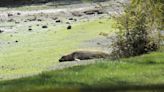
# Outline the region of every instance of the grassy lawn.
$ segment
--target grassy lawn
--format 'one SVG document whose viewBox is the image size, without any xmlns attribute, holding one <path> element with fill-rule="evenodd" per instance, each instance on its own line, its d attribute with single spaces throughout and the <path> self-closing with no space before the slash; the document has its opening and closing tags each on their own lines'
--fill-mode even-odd
<svg viewBox="0 0 164 92">
<path fill-rule="evenodd" d="M 36 25 L 35 21 L 25 23 L 22 19 L 19 26 L 13 22 L 0 22 L 0 26 L 8 28 L 12 25 L 16 32 L 6 32 L 0 33 L 0 92 L 63 92 L 67 91 L 76 92 L 85 91 L 92 92 L 89 90 L 96 91 L 105 91 L 133 92 L 164 92 L 164 44 L 158 51 L 134 57 L 127 58 L 123 58 L 118 60 L 112 60 L 104 59 L 94 60 L 97 62 L 93 64 L 83 65 L 77 65 L 72 67 L 66 68 L 59 70 L 54 70 L 48 71 L 51 67 L 59 63 L 59 58 L 64 55 L 71 52 L 83 48 L 79 46 L 81 46 L 84 42 L 103 37 L 98 34 L 101 32 L 108 33 L 112 32 L 112 25 L 114 21 L 111 19 L 103 19 L 91 20 L 87 22 L 78 21 L 71 25 L 73 29 L 67 30 L 67 26 L 64 22 L 60 24 L 54 23 L 48 20 L 41 22 L 39 26 Z M 21 7 L 16 7 L 12 9 L 5 9 L 8 10 L 35 10 L 55 8 L 55 6 L 47 5 L 34 5 L 30 7 L 29 6 Z M 48 25 L 48 28 L 42 28 L 44 24 Z M 83 2 L 87 2 L 91 0 L 79 0 Z M 31 25 L 32 31 L 27 30 Z M 161 39 L 164 40 L 164 36 L 161 36 Z M 95 47 L 94 49 L 99 49 Z"/>
<path fill-rule="evenodd" d="M 42 74 L 35 76 L 32 77 L 13 80 L 5 81 L 1 81 L 0 84 L 0 92 L 11 92 L 23 92 L 27 91 L 32 92 L 53 92 L 62 89 L 73 91 L 80 91 L 78 90 L 84 91 L 88 89 L 92 89 L 96 91 L 99 89 L 102 90 L 106 88 L 109 90 L 130 90 L 134 92 L 135 91 L 139 90 L 143 92 L 156 91 L 154 92 L 158 91 L 162 92 L 163 89 L 164 91 L 164 50 L 162 47 L 162 50 L 148 54 L 130 58 L 124 59 L 118 60 L 120 61 L 116 61 L 104 60 L 108 62 L 106 62 L 83 66 L 78 66 L 66 69 L 56 71 L 44 72 Z"/>
<path fill-rule="evenodd" d="M 39 27 L 35 26 L 32 26 L 34 31 L 30 32 L 27 30 L 29 29 L 23 26 L 17 28 L 18 33 L 14 33 L 10 32 L 0 34 L 0 42 L 4 43 L 0 45 L 0 80 L 3 80 L 10 79 L 33 74 L 37 74 L 45 70 L 52 65 L 58 63 L 58 59 L 63 55 L 74 50 L 78 49 L 79 45 L 86 40 L 92 39 L 98 37 L 100 32 L 110 32 L 110 30 L 112 30 L 111 26 L 112 20 L 104 19 L 100 20 L 96 20 L 88 22 L 82 22 L 77 24 L 71 25 L 74 27 L 70 30 L 66 30 L 66 26 L 63 25 L 58 27 L 51 26 L 50 25 L 48 29 L 43 29 Z M 99 21 L 103 21 L 103 24 L 100 24 Z M 14 41 L 18 40 L 18 42 L 17 43 Z M 3 23 L 3 25 L 7 25 L 7 24 Z M 13 24 L 8 24 L 8 25 L 12 25 Z M 10 44 L 7 43 L 10 42 Z"/>
</svg>

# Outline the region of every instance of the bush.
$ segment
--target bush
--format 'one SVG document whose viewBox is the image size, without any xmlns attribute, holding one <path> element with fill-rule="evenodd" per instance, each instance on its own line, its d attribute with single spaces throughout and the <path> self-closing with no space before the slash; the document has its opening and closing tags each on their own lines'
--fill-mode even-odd
<svg viewBox="0 0 164 92">
<path fill-rule="evenodd" d="M 113 41 L 113 48 L 112 55 L 115 59 L 117 58 L 126 57 L 135 56 L 150 52 L 155 51 L 160 47 L 160 43 L 159 34 L 160 36 L 158 29 L 160 29 L 162 27 L 161 22 L 162 15 L 160 10 L 161 4 L 157 2 L 155 1 L 157 0 L 132 0 L 131 4 L 127 7 L 126 8 L 124 14 L 114 19 L 117 21 L 116 28 L 119 29 L 119 32 L 117 32 L 117 36 L 114 38 L 117 39 Z"/>
</svg>

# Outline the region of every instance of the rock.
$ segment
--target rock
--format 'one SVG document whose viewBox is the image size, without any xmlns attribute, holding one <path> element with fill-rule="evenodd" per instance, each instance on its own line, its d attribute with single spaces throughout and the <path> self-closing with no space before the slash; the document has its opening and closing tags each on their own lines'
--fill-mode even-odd
<svg viewBox="0 0 164 92">
<path fill-rule="evenodd" d="M 21 15 L 22 14 L 18 12 L 17 15 Z"/>
<path fill-rule="evenodd" d="M 9 19 L 8 22 L 14 22 L 16 20 L 12 19 Z"/>
<path fill-rule="evenodd" d="M 74 21 L 77 21 L 77 19 L 74 19 Z"/>
<path fill-rule="evenodd" d="M 73 17 L 74 16 L 81 17 L 83 14 L 77 11 L 76 12 L 72 12 Z"/>
<path fill-rule="evenodd" d="M 32 31 L 32 28 L 27 29 L 30 31 Z"/>
<path fill-rule="evenodd" d="M 36 15 L 35 17 L 28 19 L 26 20 L 31 21 L 36 21 L 37 19 Z"/>
<path fill-rule="evenodd" d="M 48 26 L 47 25 L 43 25 L 42 28 L 48 28 Z"/>
<path fill-rule="evenodd" d="M 42 21 L 42 19 L 37 19 L 37 21 Z"/>
<path fill-rule="evenodd" d="M 17 39 L 15 42 L 18 43 Z"/>
<path fill-rule="evenodd" d="M 94 9 L 92 10 L 85 11 L 83 12 L 87 15 L 91 15 L 96 13 L 99 14 L 103 14 L 103 11 L 102 11 L 98 9 Z"/>
<path fill-rule="evenodd" d="M 17 22 L 16 20 L 15 24 L 19 24 L 21 22 Z"/>
<path fill-rule="evenodd" d="M 93 10 L 90 10 L 82 12 L 85 13 L 87 15 L 91 15 L 95 14 L 95 11 Z"/>
<path fill-rule="evenodd" d="M 70 24 L 70 22 L 66 22 L 66 24 Z"/>
<path fill-rule="evenodd" d="M 98 11 L 97 14 L 103 14 L 105 12 L 101 11 Z"/>
<path fill-rule="evenodd" d="M 67 28 L 67 30 L 71 29 L 72 27 L 70 24 Z"/>
<path fill-rule="evenodd" d="M 102 43 L 98 42 L 97 41 L 97 45 L 100 45 Z"/>
<path fill-rule="evenodd" d="M 14 15 L 10 13 L 9 14 L 8 12 L 8 17 L 10 17 Z"/>
<path fill-rule="evenodd" d="M 56 20 L 56 23 L 60 23 L 62 21 L 60 20 Z"/>
<path fill-rule="evenodd" d="M 10 42 L 6 42 L 9 44 L 10 44 Z"/>
<path fill-rule="evenodd" d="M 4 31 L 0 29 L 0 33 L 3 33 Z"/>
<path fill-rule="evenodd" d="M 56 17 L 51 18 L 54 20 L 55 20 L 59 19 Z"/>
<path fill-rule="evenodd" d="M 73 20 L 73 18 L 69 18 L 68 20 Z"/>
</svg>

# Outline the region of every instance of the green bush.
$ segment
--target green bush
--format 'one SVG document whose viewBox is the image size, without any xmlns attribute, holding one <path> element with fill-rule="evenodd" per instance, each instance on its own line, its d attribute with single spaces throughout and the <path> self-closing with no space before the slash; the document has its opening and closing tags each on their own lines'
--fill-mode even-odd
<svg viewBox="0 0 164 92">
<path fill-rule="evenodd" d="M 113 42 L 113 50 L 112 55 L 115 57 L 113 58 L 127 57 L 139 55 L 150 52 L 155 51 L 160 47 L 160 42 L 159 35 L 160 37 L 159 30 L 161 27 L 162 29 L 162 17 L 163 19 L 161 8 L 162 4 L 156 0 L 132 0 L 132 1 L 129 6 L 126 7 L 125 10 L 124 14 L 116 18 L 115 18 L 117 22 L 116 26 L 119 31 L 116 36 L 115 39 L 118 39 Z"/>
</svg>

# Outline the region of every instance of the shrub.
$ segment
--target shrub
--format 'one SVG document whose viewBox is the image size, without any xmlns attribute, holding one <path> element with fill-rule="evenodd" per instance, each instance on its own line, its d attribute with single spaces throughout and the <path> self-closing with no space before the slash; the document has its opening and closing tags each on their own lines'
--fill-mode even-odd
<svg viewBox="0 0 164 92">
<path fill-rule="evenodd" d="M 117 21 L 116 28 L 119 29 L 119 32 L 117 32 L 117 36 L 114 38 L 117 39 L 113 41 L 113 48 L 112 55 L 115 59 L 117 58 L 134 56 L 139 55 L 150 52 L 155 51 L 160 47 L 159 30 L 162 26 L 162 22 L 161 21 L 162 15 L 160 9 L 162 4 L 157 1 L 159 0 L 132 0 L 132 1 L 129 6 L 128 5 L 125 9 L 125 12 L 120 16 L 114 19 Z"/>
</svg>

